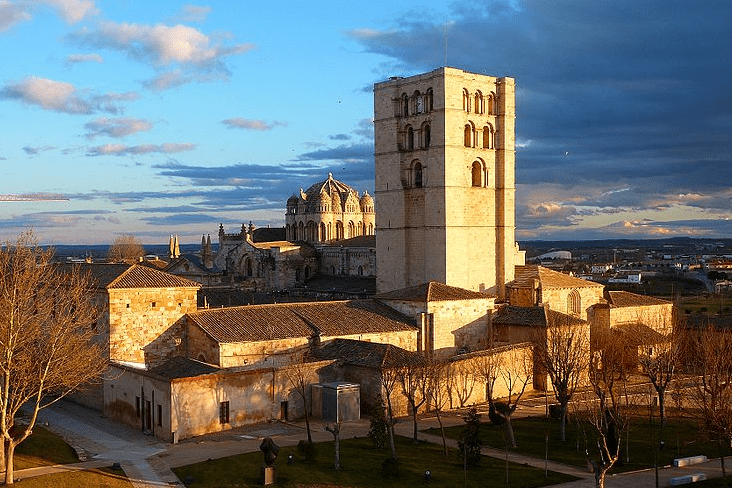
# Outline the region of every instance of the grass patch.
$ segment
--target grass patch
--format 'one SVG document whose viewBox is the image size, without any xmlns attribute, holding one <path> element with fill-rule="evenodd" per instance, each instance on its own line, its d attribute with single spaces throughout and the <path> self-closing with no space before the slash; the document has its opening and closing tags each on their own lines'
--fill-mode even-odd
<svg viewBox="0 0 732 488">
<path fill-rule="evenodd" d="M 14 462 L 14 469 L 19 470 L 34 467 L 58 464 L 66 464 L 75 463 L 79 461 L 78 457 L 74 449 L 70 446 L 61 438 L 41 426 L 35 426 L 32 435 L 17 447 L 15 451 Z"/>
<path fill-rule="evenodd" d="M 525 417 L 512 420 L 517 446 L 513 451 L 540 459 L 544 459 L 546 446 L 545 434 L 549 435 L 548 448 L 548 456 L 550 460 L 585 468 L 587 464 L 586 450 L 592 458 L 599 459 L 594 428 L 586 423 L 568 422 L 566 432 L 566 442 L 561 442 L 559 421 L 542 417 Z M 666 446 L 658 451 L 658 462 L 660 466 L 672 464 L 674 458 L 698 455 L 719 457 L 719 445 L 715 442 L 709 441 L 699 429 L 697 422 L 687 419 L 669 419 L 662 435 Z M 621 450 L 621 463 L 613 467 L 610 473 L 636 470 L 654 466 L 654 448 L 659 439 L 657 420 L 652 426 L 647 418 L 636 417 L 631 420 L 630 432 L 623 432 Z M 505 449 L 503 426 L 496 426 L 489 423 L 481 423 L 481 434 L 484 445 L 500 449 Z M 463 426 L 453 426 L 445 429 L 448 437 L 457 439 Z M 431 429 L 424 432 L 440 435 L 439 429 Z M 730 455 L 729 448 L 724 454 Z"/>
<path fill-rule="evenodd" d="M 399 437 L 396 442 L 400 463 L 400 473 L 398 477 L 387 477 L 382 472 L 382 464 L 389 456 L 389 449 L 377 450 L 369 438 L 355 438 L 341 441 L 341 471 L 334 471 L 334 442 L 318 443 L 315 459 L 310 463 L 300 458 L 295 446 L 282 448 L 275 463 L 278 479 L 277 486 L 313 487 L 332 486 L 371 488 L 413 486 L 425 485 L 424 472 L 429 469 L 432 475 L 428 486 L 444 488 L 473 487 L 485 487 L 487 480 L 500 480 L 501 485 L 511 487 L 536 487 L 560 483 L 577 479 L 571 476 L 550 472 L 546 478 L 543 470 L 513 463 L 509 465 L 509 484 L 505 484 L 506 476 L 506 461 L 483 457 L 479 466 L 468 468 L 466 484 L 462 465 L 455 450 L 451 450 L 448 456 L 443 456 L 441 446 L 424 442 L 416 444 L 410 439 Z M 190 476 L 192 488 L 261 486 L 260 471 L 262 464 L 262 453 L 243 454 L 173 469 L 179 479 L 184 480 Z M 291 453 L 296 461 L 287 465 L 287 459 Z"/>
<path fill-rule="evenodd" d="M 55 488 L 59 487 L 70 488 L 86 488 L 90 487 L 109 488 L 130 488 L 134 486 L 126 477 L 121 470 L 114 470 L 110 468 L 97 469 L 59 473 L 31 478 L 23 479 L 14 485 L 20 488 Z"/>
</svg>

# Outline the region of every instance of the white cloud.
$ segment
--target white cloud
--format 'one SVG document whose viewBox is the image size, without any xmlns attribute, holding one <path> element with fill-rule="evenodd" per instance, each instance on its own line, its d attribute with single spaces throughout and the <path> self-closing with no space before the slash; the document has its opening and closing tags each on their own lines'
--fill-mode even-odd
<svg viewBox="0 0 732 488">
<path fill-rule="evenodd" d="M 18 83 L 9 84 L 0 89 L 0 99 L 17 100 L 32 105 L 36 105 L 45 110 L 71 114 L 89 114 L 99 111 L 111 113 L 120 113 L 123 109 L 117 104 L 122 101 L 136 100 L 140 96 L 132 92 L 122 93 L 110 93 L 99 95 L 88 92 L 82 92 L 70 83 L 56 81 L 44 78 L 30 77 Z"/>
<path fill-rule="evenodd" d="M 147 61 L 156 66 L 166 66 L 174 63 L 204 67 L 215 67 L 221 64 L 223 57 L 242 53 L 253 48 L 252 44 L 240 44 L 230 47 L 216 45 L 211 38 L 194 28 L 182 25 L 171 26 L 159 25 L 154 26 L 135 24 L 104 22 L 97 31 L 82 30 L 72 36 L 84 44 L 118 50 L 125 52 L 131 57 Z"/>
<path fill-rule="evenodd" d="M 17 23 L 31 19 L 30 15 L 17 5 L 5 0 L 0 0 L 0 32 L 4 32 L 8 30 Z"/>
<path fill-rule="evenodd" d="M 119 156 L 126 155 L 131 155 L 155 153 L 175 153 L 194 150 L 196 145 L 192 143 L 165 143 L 160 145 L 148 144 L 133 146 L 129 146 L 118 143 L 113 144 L 108 144 L 91 148 L 87 152 L 87 156 L 115 155 Z"/>
<path fill-rule="evenodd" d="M 100 117 L 84 125 L 88 132 L 86 136 L 89 140 L 99 136 L 105 136 L 117 138 L 125 137 L 139 132 L 148 131 L 152 128 L 153 124 L 148 121 L 142 119 L 128 118 L 112 118 Z"/>
<path fill-rule="evenodd" d="M 88 16 L 95 15 L 99 13 L 93 1 L 87 0 L 35 0 L 35 3 L 48 5 L 56 9 L 68 24 L 73 24 L 77 23 Z"/>
<path fill-rule="evenodd" d="M 66 57 L 66 62 L 70 64 L 78 63 L 93 62 L 98 63 L 102 63 L 105 61 L 101 55 L 94 53 L 91 54 L 71 54 Z"/>
<path fill-rule="evenodd" d="M 212 8 L 208 6 L 199 6 L 187 4 L 182 7 L 180 12 L 176 15 L 175 20 L 182 22 L 203 22 L 212 10 Z"/>
<path fill-rule="evenodd" d="M 246 119 L 239 117 L 223 120 L 222 123 L 230 128 L 234 128 L 257 131 L 268 131 L 273 129 L 274 127 L 287 125 L 285 123 L 279 122 L 274 122 L 269 124 L 262 120 L 250 119 Z"/>
</svg>

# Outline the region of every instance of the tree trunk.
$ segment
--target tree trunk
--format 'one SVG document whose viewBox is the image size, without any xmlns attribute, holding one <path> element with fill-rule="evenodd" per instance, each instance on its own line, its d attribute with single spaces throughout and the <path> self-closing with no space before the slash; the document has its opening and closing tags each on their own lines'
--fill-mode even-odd
<svg viewBox="0 0 732 488">
<path fill-rule="evenodd" d="M 389 425 L 388 429 L 389 437 L 389 444 L 393 459 L 397 459 L 397 454 L 395 445 L 395 441 L 394 436 L 395 438 L 394 427 L 394 420 L 392 410 L 390 397 L 387 394 L 387 405 L 389 420 Z"/>
<path fill-rule="evenodd" d="M 505 419 L 505 426 L 507 438 L 507 443 L 512 449 L 517 447 L 515 439 L 514 433 L 511 422 L 511 416 L 506 414 Z"/>
<path fill-rule="evenodd" d="M 5 468 L 6 466 L 5 479 L 5 484 L 14 484 L 14 453 L 15 445 L 12 441 L 10 442 L 6 442 L 6 460 Z"/>
<path fill-rule="evenodd" d="M 446 437 L 444 428 L 440 415 L 440 408 L 436 409 L 436 414 L 441 433 L 443 446 L 443 452 L 446 457 L 448 454 L 448 450 L 446 442 Z"/>
<path fill-rule="evenodd" d="M 562 442 L 566 442 L 566 430 L 567 412 L 568 406 L 566 402 L 561 403 L 561 410 L 560 433 L 560 438 Z"/>
<path fill-rule="evenodd" d="M 724 486 L 728 486 L 726 476 L 726 472 L 724 460 L 724 448 L 721 436 L 718 441 L 719 443 L 720 458 L 720 462 L 722 474 L 722 478 L 724 481 Z"/>
<path fill-rule="evenodd" d="M 341 470 L 340 461 L 340 428 L 337 426 L 334 435 L 335 460 L 335 470 Z"/>
<path fill-rule="evenodd" d="M 415 444 L 419 443 L 418 442 L 418 434 L 417 409 L 413 401 L 412 403 L 412 407 L 413 427 L 413 439 Z"/>
<path fill-rule="evenodd" d="M 305 404 L 305 420 L 307 433 L 308 443 L 312 445 L 311 427 L 310 429 L 309 417 L 307 409 L 307 404 Z"/>
<path fill-rule="evenodd" d="M 660 423 L 662 427 L 666 425 L 665 406 L 665 388 L 657 388 L 657 393 L 659 404 L 659 409 Z"/>
</svg>

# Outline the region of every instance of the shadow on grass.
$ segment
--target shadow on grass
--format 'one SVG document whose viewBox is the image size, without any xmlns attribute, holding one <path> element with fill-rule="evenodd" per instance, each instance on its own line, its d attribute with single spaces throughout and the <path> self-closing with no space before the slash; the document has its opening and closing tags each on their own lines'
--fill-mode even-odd
<svg viewBox="0 0 732 488">
<path fill-rule="evenodd" d="M 441 446 L 424 442 L 416 444 L 409 438 L 397 438 L 397 452 L 399 456 L 399 476 L 389 478 L 383 474 L 382 464 L 389 456 L 389 451 L 376 449 L 369 438 L 341 440 L 341 471 L 334 471 L 334 442 L 319 443 L 314 461 L 307 462 L 299 456 L 295 446 L 281 448 L 275 465 L 278 478 L 277 486 L 330 486 L 372 488 L 383 487 L 426 486 L 450 488 L 484 487 L 489 479 L 508 487 L 537 487 L 575 480 L 572 476 L 550 472 L 546 478 L 543 470 L 511 463 L 508 467 L 509 484 L 506 484 L 506 461 L 483 457 L 478 466 L 468 468 L 466 473 L 455 450 L 451 450 L 448 456 L 443 456 Z M 175 474 L 182 480 L 193 480 L 188 486 L 193 488 L 208 487 L 261 486 L 260 473 L 263 462 L 262 453 L 247 453 L 239 455 L 205 462 L 174 469 Z M 428 469 L 431 476 L 428 484 L 425 478 L 425 473 Z M 288 455 L 293 455 L 294 462 L 287 464 Z"/>
<path fill-rule="evenodd" d="M 674 458 L 699 455 L 706 455 L 711 458 L 719 456 L 719 447 L 717 443 L 706 438 L 695 420 L 680 418 L 670 418 L 663 430 L 664 447 L 660 448 L 659 425 L 657 420 L 652 423 L 648 418 L 633 417 L 629 431 L 623 432 L 621 450 L 621 462 L 609 472 L 616 473 L 654 467 L 654 455 L 658 455 L 658 466 L 672 465 Z M 572 420 L 567 423 L 566 434 L 566 441 L 561 442 L 559 421 L 542 417 L 526 417 L 512 420 L 517 446 L 510 451 L 544 460 L 547 445 L 545 436 L 548 435 L 548 456 L 550 460 L 583 468 L 587 467 L 588 453 L 590 458 L 598 459 L 597 438 L 593 427 L 586 423 Z M 481 433 L 484 445 L 504 450 L 504 427 L 482 422 Z M 445 429 L 447 437 L 457 439 L 463 426 L 453 426 Z M 429 429 L 424 432 L 440 436 L 439 429 Z M 725 455 L 731 452 L 727 449 Z"/>
</svg>

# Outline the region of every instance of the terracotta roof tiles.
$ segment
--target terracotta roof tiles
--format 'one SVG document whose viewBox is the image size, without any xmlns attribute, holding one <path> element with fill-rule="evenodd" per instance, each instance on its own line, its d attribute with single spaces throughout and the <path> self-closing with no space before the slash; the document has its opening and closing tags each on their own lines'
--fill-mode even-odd
<svg viewBox="0 0 732 488">
<path fill-rule="evenodd" d="M 388 292 L 377 295 L 376 298 L 387 300 L 414 301 L 422 302 L 460 300 L 496 298 L 495 296 L 461 288 L 451 286 L 433 281 L 415 286 Z"/>
<path fill-rule="evenodd" d="M 355 300 L 349 301 L 275 304 L 200 310 L 187 316 L 204 330 L 216 341 L 226 343 L 271 340 L 300 337 L 309 337 L 318 333 L 321 337 L 330 337 L 368 333 L 407 331 L 415 331 L 415 326 L 411 319 L 380 303 L 372 300 Z"/>
<path fill-rule="evenodd" d="M 538 280 L 542 288 L 592 288 L 603 287 L 602 284 L 589 281 L 578 278 L 537 265 L 528 265 L 524 266 L 516 266 L 515 271 L 515 279 L 511 282 L 507 284 L 507 287 L 514 288 L 533 288 L 535 280 Z"/>
<path fill-rule="evenodd" d="M 640 295 L 625 291 L 607 291 L 608 301 L 611 307 L 617 307 L 615 308 L 626 307 L 646 306 L 661 305 L 666 305 L 671 304 L 671 302 L 650 296 Z"/>
</svg>

